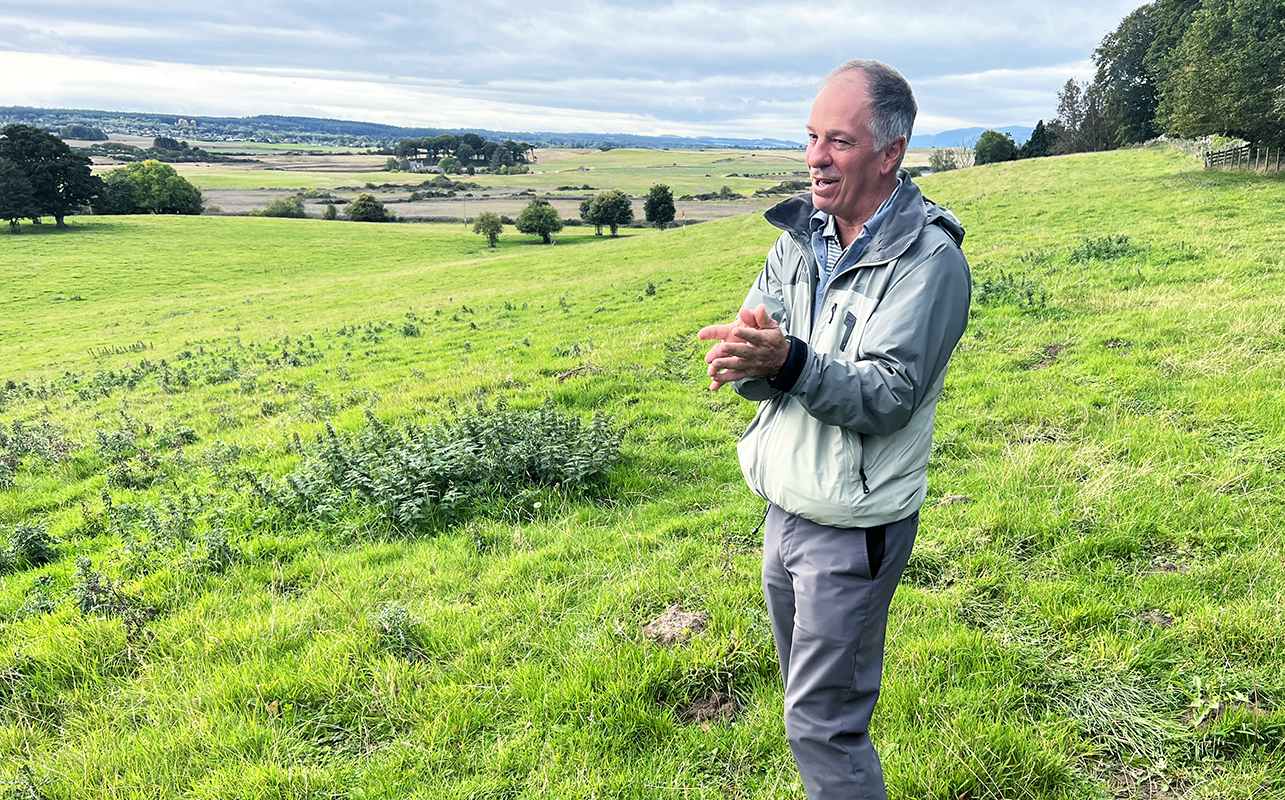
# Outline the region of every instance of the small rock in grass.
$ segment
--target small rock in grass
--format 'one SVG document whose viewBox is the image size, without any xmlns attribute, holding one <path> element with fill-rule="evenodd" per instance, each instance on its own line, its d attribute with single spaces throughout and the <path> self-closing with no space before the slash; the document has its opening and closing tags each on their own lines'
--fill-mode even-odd
<svg viewBox="0 0 1285 800">
<path fill-rule="evenodd" d="M 702 631 L 707 625 L 708 615 L 698 612 L 685 612 L 680 605 L 674 605 L 642 629 L 643 635 L 664 644 L 673 644 L 683 641 Z"/>
<path fill-rule="evenodd" d="M 936 507 L 948 507 L 957 504 L 971 502 L 971 497 L 966 495 L 961 495 L 947 494 L 936 503 Z"/>
</svg>

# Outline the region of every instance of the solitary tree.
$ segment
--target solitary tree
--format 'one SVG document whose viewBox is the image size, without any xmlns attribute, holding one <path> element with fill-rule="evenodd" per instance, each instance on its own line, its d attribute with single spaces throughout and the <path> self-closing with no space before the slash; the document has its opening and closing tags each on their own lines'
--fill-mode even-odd
<svg viewBox="0 0 1285 800">
<path fill-rule="evenodd" d="M 620 226 L 629 224 L 634 220 L 634 215 L 630 198 L 620 190 L 608 190 L 598 194 L 590 203 L 589 210 L 591 219 L 587 220 L 598 226 L 608 226 L 613 237 L 618 235 L 618 230 Z"/>
<path fill-rule="evenodd" d="M 537 198 L 527 205 L 516 219 L 515 226 L 519 232 L 524 233 L 541 235 L 543 244 L 551 244 L 551 235 L 562 229 L 563 223 L 556 210 L 548 201 L 541 198 Z"/>
<path fill-rule="evenodd" d="M 499 236 L 503 230 L 502 222 L 499 216 L 491 212 L 482 212 L 477 219 L 473 227 L 473 233 L 483 235 L 488 239 L 489 247 L 493 248 L 497 246 Z"/>
<path fill-rule="evenodd" d="M 29 181 L 22 169 L 5 159 L 0 159 L 0 218 L 9 222 L 11 233 L 15 234 L 19 233 L 19 220 L 35 215 L 36 209 L 34 195 Z"/>
<path fill-rule="evenodd" d="M 338 215 L 336 206 L 332 203 L 327 203 L 322 214 L 322 220 L 336 220 Z"/>
<path fill-rule="evenodd" d="M 393 217 L 386 210 L 383 204 L 370 193 L 361 193 L 351 202 L 345 206 L 344 213 L 350 221 L 363 222 L 385 222 L 392 221 Z"/>
<path fill-rule="evenodd" d="M 650 187 L 644 202 L 645 219 L 663 230 L 674 219 L 676 211 L 672 193 L 668 185 L 658 184 Z"/>
<path fill-rule="evenodd" d="M 34 217 L 49 215 L 55 218 L 58 227 L 65 227 L 64 217 L 79 207 L 87 205 L 103 188 L 101 180 L 92 174 L 89 157 L 76 155 L 61 139 L 38 128 L 22 124 L 9 124 L 0 129 L 0 158 L 6 159 L 22 170 L 30 183 L 35 205 Z"/>
<path fill-rule="evenodd" d="M 1000 132 L 989 128 L 980 135 L 974 148 L 975 163 L 979 165 L 1016 160 L 1018 151 L 1017 146 L 1009 134 Z"/>
</svg>

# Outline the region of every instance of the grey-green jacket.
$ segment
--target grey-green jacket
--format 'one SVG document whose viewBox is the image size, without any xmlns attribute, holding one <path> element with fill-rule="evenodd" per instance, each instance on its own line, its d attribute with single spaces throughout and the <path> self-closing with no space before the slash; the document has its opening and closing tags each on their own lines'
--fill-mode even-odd
<svg viewBox="0 0 1285 800">
<path fill-rule="evenodd" d="M 742 470 L 752 491 L 784 510 L 819 523 L 840 527 L 871 527 L 904 519 L 924 504 L 933 422 L 948 359 L 966 326 L 971 289 L 969 267 L 959 247 L 965 232 L 953 215 L 933 203 L 903 174 L 903 182 L 887 218 L 857 261 L 834 276 L 826 288 L 821 314 L 813 326 L 813 290 L 817 268 L 808 221 L 815 212 L 810 195 L 791 198 L 768 210 L 766 219 L 782 231 L 743 306 L 752 309 L 762 303 L 791 339 L 791 354 L 780 374 L 771 379 L 749 379 L 733 384 L 738 394 L 761 403 L 738 448 Z"/>
</svg>

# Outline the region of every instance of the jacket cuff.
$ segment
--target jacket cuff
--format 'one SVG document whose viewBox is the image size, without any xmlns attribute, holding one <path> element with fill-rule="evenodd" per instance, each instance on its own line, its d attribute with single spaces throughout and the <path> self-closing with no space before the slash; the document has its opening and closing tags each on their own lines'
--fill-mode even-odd
<svg viewBox="0 0 1285 800">
<path fill-rule="evenodd" d="M 780 371 L 775 377 L 768 379 L 769 386 L 779 391 L 789 393 L 793 388 L 806 364 L 808 353 L 808 347 L 805 342 L 795 336 L 787 336 L 790 346 L 789 352 L 786 360 Z"/>
</svg>

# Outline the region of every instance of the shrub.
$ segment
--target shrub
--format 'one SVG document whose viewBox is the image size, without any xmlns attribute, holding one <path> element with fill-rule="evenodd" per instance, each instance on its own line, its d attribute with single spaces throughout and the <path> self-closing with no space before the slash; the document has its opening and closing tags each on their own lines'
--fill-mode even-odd
<svg viewBox="0 0 1285 800">
<path fill-rule="evenodd" d="M 337 209 L 334 203 L 327 203 L 322 215 L 322 220 L 336 220 L 338 215 Z"/>
<path fill-rule="evenodd" d="M 382 604 L 373 615 L 367 618 L 375 628 L 381 646 L 405 658 L 412 658 L 422 657 L 423 653 L 420 644 L 422 638 L 420 621 L 414 617 L 404 605 L 396 602 L 387 602 Z"/>
<path fill-rule="evenodd" d="M 306 218 L 302 198 L 296 194 L 284 197 L 271 201 L 263 210 L 256 212 L 252 212 L 253 215 L 260 216 L 282 218 Z"/>
<path fill-rule="evenodd" d="M 345 206 L 344 213 L 349 220 L 360 222 L 391 222 L 396 218 L 387 211 L 382 203 L 369 193 L 360 193 L 352 202 Z"/>
<path fill-rule="evenodd" d="M 44 526 L 37 523 L 24 522 L 16 525 L 9 535 L 9 550 L 11 563 L 18 568 L 32 568 L 53 562 L 58 557 L 57 542 L 48 535 Z"/>
<path fill-rule="evenodd" d="M 297 469 L 282 480 L 272 495 L 279 505 L 300 516 L 329 515 L 351 499 L 374 506 L 383 518 L 400 527 L 425 529 L 479 511 L 487 502 L 505 500 L 533 487 L 553 487 L 592 494 L 602 490 L 612 468 L 618 460 L 623 430 L 614 428 L 606 417 L 598 416 L 587 426 L 576 416 L 560 412 L 550 403 L 533 410 L 511 410 L 500 401 L 493 409 L 479 405 L 475 411 L 436 425 L 390 429 L 368 412 L 366 425 L 356 434 L 343 436 L 329 426 Z"/>
</svg>

